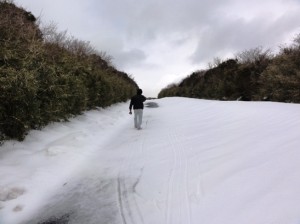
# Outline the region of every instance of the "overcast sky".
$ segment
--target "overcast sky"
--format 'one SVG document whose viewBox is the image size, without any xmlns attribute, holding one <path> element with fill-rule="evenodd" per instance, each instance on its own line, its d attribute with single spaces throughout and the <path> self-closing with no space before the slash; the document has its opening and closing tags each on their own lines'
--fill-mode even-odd
<svg viewBox="0 0 300 224">
<path fill-rule="evenodd" d="M 91 45 L 100 51 L 104 51 L 113 57 L 113 63 L 116 68 L 131 75 L 143 90 L 146 96 L 156 96 L 161 89 L 170 83 L 177 82 L 194 71 L 207 68 L 209 62 L 213 62 L 213 58 L 227 59 L 242 51 L 261 46 L 265 49 L 269 48 L 276 51 L 280 45 L 289 44 L 300 31 L 300 0 L 14 0 L 15 4 L 31 12 L 45 24 L 52 22 L 56 23 L 59 31 L 67 30 L 69 34 L 81 40 L 90 41 Z"/>
</svg>

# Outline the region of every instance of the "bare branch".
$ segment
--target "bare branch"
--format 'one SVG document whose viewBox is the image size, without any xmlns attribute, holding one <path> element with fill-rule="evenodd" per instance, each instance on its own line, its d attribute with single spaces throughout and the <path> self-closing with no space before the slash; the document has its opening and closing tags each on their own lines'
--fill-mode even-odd
<svg viewBox="0 0 300 224">
<path fill-rule="evenodd" d="M 241 63 L 252 63 L 259 60 L 273 57 L 270 49 L 264 50 L 261 46 L 259 47 L 258 47 L 247 50 L 241 52 L 236 54 L 236 59 Z"/>
</svg>

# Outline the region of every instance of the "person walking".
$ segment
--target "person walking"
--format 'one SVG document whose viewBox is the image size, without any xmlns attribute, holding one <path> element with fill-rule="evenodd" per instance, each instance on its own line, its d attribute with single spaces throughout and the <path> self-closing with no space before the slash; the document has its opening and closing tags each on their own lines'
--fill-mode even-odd
<svg viewBox="0 0 300 224">
<path fill-rule="evenodd" d="M 137 94 L 131 98 L 131 99 L 129 107 L 129 114 L 132 114 L 132 108 L 133 106 L 134 114 L 134 127 L 139 130 L 141 129 L 142 120 L 143 116 L 143 112 L 144 106 L 143 102 L 146 101 L 146 97 L 143 95 L 142 94 L 142 89 L 138 89 L 137 92 Z"/>
</svg>

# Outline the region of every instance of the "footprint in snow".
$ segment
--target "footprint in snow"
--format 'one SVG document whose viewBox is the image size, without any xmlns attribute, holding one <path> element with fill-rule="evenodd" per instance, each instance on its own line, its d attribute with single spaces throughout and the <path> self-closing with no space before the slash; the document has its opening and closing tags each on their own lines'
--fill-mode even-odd
<svg viewBox="0 0 300 224">
<path fill-rule="evenodd" d="M 18 187 L 15 187 L 11 188 L 0 188 L 0 201 L 7 201 L 12 200 L 17 198 L 25 193 L 25 189 L 23 188 Z"/>
</svg>

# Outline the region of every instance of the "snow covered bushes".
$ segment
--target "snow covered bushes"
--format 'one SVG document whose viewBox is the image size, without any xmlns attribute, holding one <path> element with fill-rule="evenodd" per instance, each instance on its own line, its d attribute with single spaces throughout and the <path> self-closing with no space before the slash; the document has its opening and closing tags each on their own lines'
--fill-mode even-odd
<svg viewBox="0 0 300 224">
<path fill-rule="evenodd" d="M 28 130 L 40 128 L 53 121 L 67 120 L 70 116 L 79 114 L 84 110 L 99 107 L 109 106 L 114 103 L 126 100 L 136 92 L 137 84 L 125 73 L 119 72 L 106 61 L 88 43 L 52 32 L 52 36 L 47 33 L 43 33 L 39 27 L 36 18 L 29 12 L 15 6 L 12 2 L 0 0 L 0 119 L 0 141 L 9 138 L 15 138 L 22 140 Z"/>
</svg>

